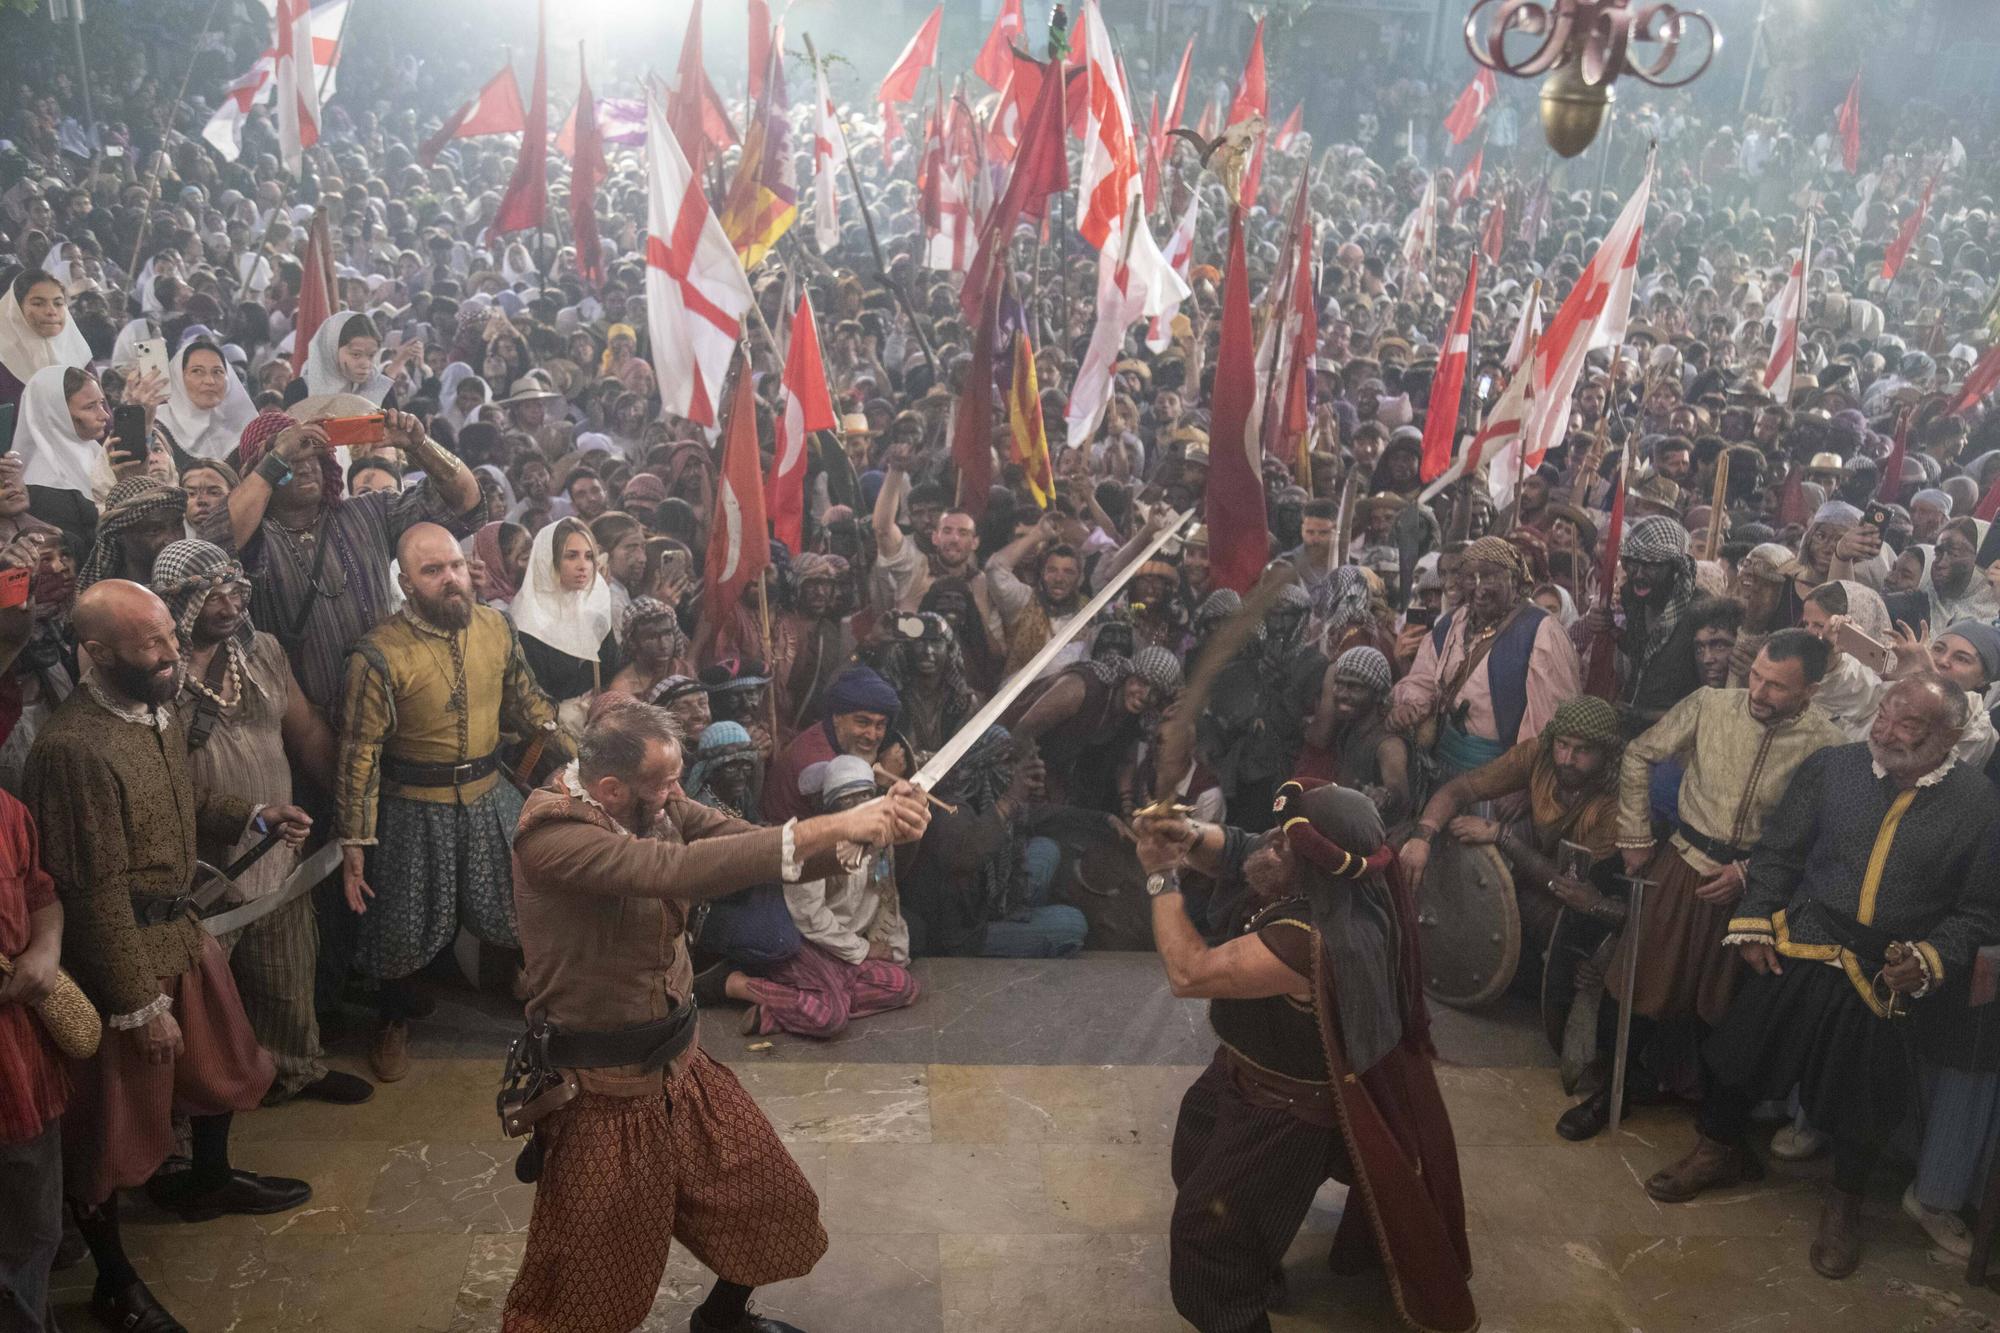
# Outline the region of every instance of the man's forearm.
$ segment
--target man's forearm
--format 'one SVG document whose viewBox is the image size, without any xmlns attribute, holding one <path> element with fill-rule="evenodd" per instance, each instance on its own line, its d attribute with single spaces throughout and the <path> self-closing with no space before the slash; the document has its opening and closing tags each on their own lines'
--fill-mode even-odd
<svg viewBox="0 0 2000 1333">
<path fill-rule="evenodd" d="M 1428 826 L 1433 832 L 1441 831 L 1460 809 L 1463 787 L 1460 779 L 1453 779 L 1440 788 L 1425 805 L 1418 821 L 1418 826 Z"/>
<path fill-rule="evenodd" d="M 1187 987 L 1201 958 L 1208 952 L 1208 947 L 1187 914 L 1181 893 L 1174 891 L 1160 893 L 1152 899 L 1152 921 L 1156 950 L 1162 960 L 1170 985 L 1177 990 Z"/>
<path fill-rule="evenodd" d="M 896 515 L 904 491 L 909 485 L 908 474 L 899 467 L 889 469 L 876 498 L 871 520 L 879 556 L 891 559 L 900 551 L 904 538 L 896 522 Z"/>
<path fill-rule="evenodd" d="M 453 514 L 460 515 L 470 510 L 480 499 L 478 483 L 472 471 L 435 441 L 426 435 L 419 438 L 411 450 L 412 456 L 433 483 Z"/>
</svg>

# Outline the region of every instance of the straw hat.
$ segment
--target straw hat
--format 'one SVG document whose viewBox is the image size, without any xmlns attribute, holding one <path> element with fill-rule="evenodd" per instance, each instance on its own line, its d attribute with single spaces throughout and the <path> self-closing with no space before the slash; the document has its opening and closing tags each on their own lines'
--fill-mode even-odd
<svg viewBox="0 0 2000 1333">
<path fill-rule="evenodd" d="M 873 429 L 865 413 L 846 413 L 840 417 L 840 433 L 846 436 L 873 436 L 879 433 Z"/>
<path fill-rule="evenodd" d="M 358 395 L 347 393 L 334 393 L 308 396 L 284 410 L 296 421 L 304 423 L 336 418 L 376 415 L 384 411 L 380 406 Z"/>
<path fill-rule="evenodd" d="M 67 972 L 58 969 L 55 985 L 48 995 L 34 1005 L 51 1038 L 64 1055 L 76 1060 L 87 1060 L 96 1053 L 102 1032 L 102 1022 L 96 1010 Z M 12 974 L 13 961 L 0 954 L 0 976 Z"/>
</svg>

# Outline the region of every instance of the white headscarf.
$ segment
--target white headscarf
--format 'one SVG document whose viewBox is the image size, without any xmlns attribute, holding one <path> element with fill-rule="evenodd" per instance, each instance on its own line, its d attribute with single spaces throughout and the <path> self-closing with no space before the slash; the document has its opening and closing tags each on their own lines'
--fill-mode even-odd
<svg viewBox="0 0 2000 1333">
<path fill-rule="evenodd" d="M 78 275 L 73 270 L 71 262 L 62 253 L 72 242 L 60 241 L 53 245 L 44 258 L 41 268 L 55 278 L 66 290 Z"/>
<path fill-rule="evenodd" d="M 224 459 L 239 443 L 242 430 L 257 416 L 253 400 L 224 357 L 227 388 L 223 401 L 215 409 L 203 410 L 194 405 L 185 387 L 185 361 L 195 342 L 182 347 L 169 365 L 168 401 L 158 409 L 157 422 L 165 427 L 179 448 L 192 456 L 214 460 Z"/>
<path fill-rule="evenodd" d="M 77 433 L 68 408 L 64 385 L 70 366 L 43 367 L 30 378 L 20 401 L 14 450 L 24 459 L 23 484 L 76 492 L 99 504 L 115 482 L 103 444 L 84 440 Z"/>
<path fill-rule="evenodd" d="M 600 645 L 611 629 L 611 591 L 601 572 L 594 573 L 591 584 L 584 591 L 572 592 L 561 589 L 555 565 L 555 536 L 565 524 L 557 519 L 536 532 L 524 582 L 509 609 L 517 631 L 570 656 L 587 661 L 598 661 Z"/>
<path fill-rule="evenodd" d="M 340 366 L 337 357 L 343 331 L 349 322 L 362 316 L 347 312 L 336 312 L 324 320 L 310 341 L 303 372 L 309 394 L 315 396 L 344 393 L 360 396 L 379 406 L 392 388 L 392 381 L 378 369 L 371 367 L 370 378 L 363 384 L 355 385 Z"/>
<path fill-rule="evenodd" d="M 456 431 L 462 431 L 470 421 L 476 419 L 474 415 L 461 412 L 456 405 L 457 393 L 460 384 L 467 378 L 479 378 L 483 388 L 482 406 L 493 402 L 491 389 L 468 363 L 455 361 L 447 365 L 441 373 L 439 394 L 440 414 Z"/>
<path fill-rule="evenodd" d="M 93 357 L 89 346 L 66 308 L 62 329 L 53 337 L 42 337 L 30 325 L 10 286 L 0 297 L 0 364 L 24 384 L 43 368 L 55 365 L 78 368 L 86 368 Z"/>
<path fill-rule="evenodd" d="M 133 319 L 121 328 L 116 338 L 110 362 L 111 367 L 123 371 L 137 364 L 138 358 L 137 343 L 155 336 L 150 320 L 142 317 Z"/>
</svg>

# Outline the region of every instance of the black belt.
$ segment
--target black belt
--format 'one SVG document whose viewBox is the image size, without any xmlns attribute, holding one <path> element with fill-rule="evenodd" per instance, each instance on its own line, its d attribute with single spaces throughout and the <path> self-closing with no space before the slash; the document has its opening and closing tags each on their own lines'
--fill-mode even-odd
<svg viewBox="0 0 2000 1333">
<path fill-rule="evenodd" d="M 171 897 L 136 897 L 131 900 L 135 921 L 142 927 L 157 926 L 175 921 L 195 910 L 195 900 L 191 894 L 181 894 Z"/>
<path fill-rule="evenodd" d="M 697 1005 L 690 999 L 664 1019 L 607 1031 L 566 1032 L 552 1023 L 543 1026 L 540 1033 L 541 1064 L 556 1069 L 584 1069 L 636 1065 L 647 1071 L 664 1068 L 688 1048 L 696 1032 Z"/>
<path fill-rule="evenodd" d="M 1678 827 L 1679 835 L 1695 849 L 1715 861 L 1726 864 L 1748 859 L 1751 849 L 1737 847 L 1701 833 L 1685 822 L 1681 822 Z"/>
<path fill-rule="evenodd" d="M 384 755 L 381 760 L 382 775 L 385 780 L 407 787 L 454 787 L 468 785 L 495 773 L 501 764 L 496 752 L 482 757 L 455 764 L 445 763 L 421 763 Z"/>
</svg>

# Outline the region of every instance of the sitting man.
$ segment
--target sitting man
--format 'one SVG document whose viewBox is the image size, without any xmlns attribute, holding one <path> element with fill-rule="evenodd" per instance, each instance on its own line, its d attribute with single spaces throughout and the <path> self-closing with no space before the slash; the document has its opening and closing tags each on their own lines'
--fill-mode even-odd
<svg viewBox="0 0 2000 1333">
<path fill-rule="evenodd" d="M 890 730 L 901 703 L 895 691 L 874 669 L 858 664 L 842 672 L 827 690 L 824 720 L 798 734 L 768 771 L 761 802 L 765 819 L 773 824 L 814 813 L 812 797 L 799 786 L 804 769 L 840 754 L 850 754 L 903 775 L 912 770 L 907 764 L 907 746 Z"/>
<path fill-rule="evenodd" d="M 1834 1280 L 1852 1274 L 1860 1259 L 1858 1224 L 1865 1185 L 1880 1152 L 1906 1115 L 1913 1073 L 1897 1022 L 1914 1011 L 1918 1024 L 1933 1020 L 1928 1000 L 1971 965 L 1979 946 L 2000 938 L 2000 797 L 1979 771 L 1956 763 L 1952 752 L 1971 710 L 1962 687 L 1926 671 L 1900 681 L 1886 694 L 1865 742 L 1822 749 L 1801 762 L 1748 861 L 1743 898 L 1723 943 L 1737 946 L 1750 971 L 1702 1052 L 1705 1090 L 1694 1151 L 1645 1182 L 1648 1195 L 1660 1202 L 1686 1202 L 1710 1188 L 1762 1177 L 1762 1168 L 1744 1141 L 1754 1103 L 1798 1091 L 1807 1120 L 1834 1141 L 1834 1173 L 1809 1255 L 1814 1271 Z"/>
</svg>

